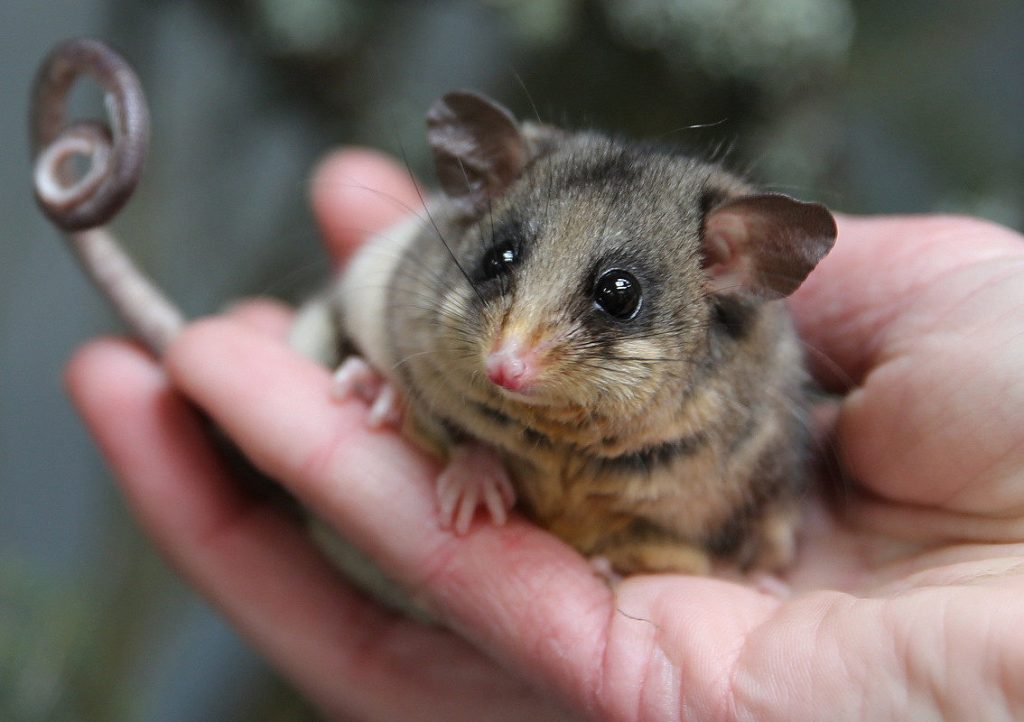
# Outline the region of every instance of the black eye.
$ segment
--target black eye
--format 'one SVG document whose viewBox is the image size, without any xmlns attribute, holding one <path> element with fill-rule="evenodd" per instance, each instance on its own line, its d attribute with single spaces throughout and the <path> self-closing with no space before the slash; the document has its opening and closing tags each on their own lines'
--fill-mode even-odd
<svg viewBox="0 0 1024 722">
<path fill-rule="evenodd" d="M 490 280 L 508 272 L 518 259 L 518 252 L 511 244 L 501 244 L 490 249 L 483 258 L 481 266 L 481 275 L 484 280 Z"/>
<path fill-rule="evenodd" d="M 627 320 L 634 317 L 640 308 L 642 297 L 641 289 L 638 281 L 630 272 L 620 269 L 611 269 L 602 274 L 596 282 L 593 293 L 595 302 L 600 308 L 610 315 L 618 319 Z"/>
</svg>

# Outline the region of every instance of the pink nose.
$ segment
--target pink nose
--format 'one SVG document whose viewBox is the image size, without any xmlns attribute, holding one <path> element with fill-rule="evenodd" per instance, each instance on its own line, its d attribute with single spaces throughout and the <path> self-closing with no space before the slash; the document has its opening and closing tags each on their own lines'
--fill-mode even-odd
<svg viewBox="0 0 1024 722">
<path fill-rule="evenodd" d="M 487 356 L 485 362 L 485 369 L 488 377 L 494 384 L 511 391 L 518 391 L 527 387 L 536 375 L 536 363 L 532 349 L 524 349 L 520 343 L 514 339 L 500 341 L 496 346 Z"/>
<path fill-rule="evenodd" d="M 521 388 L 526 374 L 526 365 L 521 359 L 512 357 L 496 358 L 496 354 L 491 354 L 487 361 L 487 371 L 488 377 L 493 383 L 506 389 L 515 391 Z"/>
</svg>

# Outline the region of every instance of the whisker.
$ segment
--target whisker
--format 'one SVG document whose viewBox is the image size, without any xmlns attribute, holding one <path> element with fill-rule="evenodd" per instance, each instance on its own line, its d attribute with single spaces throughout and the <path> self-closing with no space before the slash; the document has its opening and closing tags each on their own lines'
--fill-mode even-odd
<svg viewBox="0 0 1024 722">
<path fill-rule="evenodd" d="M 415 187 L 416 192 L 420 200 L 424 207 L 424 210 L 438 238 L 444 246 L 452 260 L 467 282 L 474 291 L 483 305 L 485 301 L 477 288 L 473 283 L 470 277 L 458 260 L 450 245 L 441 232 L 426 203 L 421 190 L 416 182 L 408 161 L 408 156 L 403 143 L 399 139 L 399 146 L 402 158 L 408 174 Z"/>
<path fill-rule="evenodd" d="M 536 104 L 520 74 L 512 67 L 512 72 L 514 77 L 526 96 L 538 124 L 543 124 L 541 117 Z"/>
<path fill-rule="evenodd" d="M 397 207 L 408 212 L 410 215 L 414 215 L 422 220 L 426 224 L 426 219 L 419 215 L 422 208 L 416 208 L 403 201 L 399 198 L 385 191 L 359 183 L 352 179 L 352 182 L 335 182 L 329 185 L 340 187 L 348 188 L 370 192 L 385 200 L 390 202 Z"/>
</svg>

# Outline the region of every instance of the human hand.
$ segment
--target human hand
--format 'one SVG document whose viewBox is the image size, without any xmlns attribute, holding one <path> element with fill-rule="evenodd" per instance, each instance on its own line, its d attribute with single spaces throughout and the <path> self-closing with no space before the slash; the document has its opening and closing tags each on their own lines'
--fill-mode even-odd
<svg viewBox="0 0 1024 722">
<path fill-rule="evenodd" d="M 1023 714 L 1024 609 L 1024 316 L 1024 245 L 1016 234 L 980 222 L 949 218 L 841 219 L 838 245 L 791 301 L 818 377 L 851 389 L 838 412 L 833 443 L 856 486 L 848 488 L 840 511 L 815 501 L 789 583 L 794 595 L 782 601 L 738 582 L 671 575 L 634 577 L 609 590 L 577 553 L 518 517 L 502 527 L 479 523 L 463 538 L 438 528 L 431 484 L 438 466 L 392 434 L 365 429 L 365 406 L 331 403 L 329 372 L 297 357 L 281 343 L 287 312 L 264 303 L 191 325 L 170 349 L 165 369 L 124 341 L 100 340 L 79 351 L 67 371 L 71 394 L 116 472 L 131 506 L 170 560 L 288 677 L 328 715 L 402 720 L 633 719 L 1009 718 Z M 222 465 L 186 399 L 203 409 L 263 469 L 372 556 L 444 620 L 452 632 L 394 617 L 356 593 L 324 562 L 302 529 L 275 508 L 246 496 Z M 403 172 L 363 152 L 329 159 L 314 184 L 314 205 L 334 253 L 341 258 L 369 231 L 385 226 L 419 201 Z"/>
</svg>

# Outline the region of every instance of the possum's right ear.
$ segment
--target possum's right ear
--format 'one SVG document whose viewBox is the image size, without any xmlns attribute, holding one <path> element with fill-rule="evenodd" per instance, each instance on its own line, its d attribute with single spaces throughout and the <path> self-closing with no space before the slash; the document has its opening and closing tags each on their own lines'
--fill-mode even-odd
<svg viewBox="0 0 1024 722">
<path fill-rule="evenodd" d="M 508 110 L 490 99 L 470 91 L 454 91 L 445 95 L 433 104 L 427 114 L 428 140 L 433 150 L 438 178 L 444 192 L 467 212 L 478 213 L 486 208 L 490 200 L 503 193 L 522 173 L 529 159 L 529 144 L 515 119 Z"/>
</svg>

